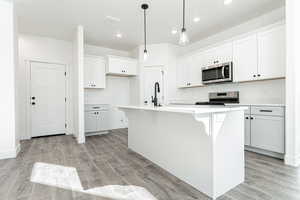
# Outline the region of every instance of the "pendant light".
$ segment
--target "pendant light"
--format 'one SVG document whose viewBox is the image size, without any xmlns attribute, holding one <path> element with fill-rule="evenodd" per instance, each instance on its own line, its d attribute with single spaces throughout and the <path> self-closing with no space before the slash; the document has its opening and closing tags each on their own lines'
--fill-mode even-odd
<svg viewBox="0 0 300 200">
<path fill-rule="evenodd" d="M 149 5 L 147 4 L 142 4 L 141 8 L 143 9 L 144 13 L 144 60 L 147 60 L 148 56 L 147 46 L 146 45 L 147 41 L 147 37 L 146 24 L 146 11 L 149 7 Z"/>
<path fill-rule="evenodd" d="M 181 30 L 179 43 L 181 46 L 185 46 L 186 45 L 189 43 L 189 39 L 187 33 L 186 34 L 185 21 L 185 0 L 183 0 L 183 26 Z"/>
</svg>

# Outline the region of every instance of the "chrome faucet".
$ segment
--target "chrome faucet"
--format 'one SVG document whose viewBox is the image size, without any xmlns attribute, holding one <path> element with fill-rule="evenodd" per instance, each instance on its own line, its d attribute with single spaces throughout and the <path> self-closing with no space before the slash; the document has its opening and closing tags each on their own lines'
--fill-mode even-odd
<svg viewBox="0 0 300 200">
<path fill-rule="evenodd" d="M 154 99 L 153 96 L 151 96 L 152 102 L 156 108 L 157 105 L 158 106 L 159 106 L 158 103 L 157 93 L 160 93 L 160 87 L 158 82 L 156 82 L 154 86 Z"/>
</svg>

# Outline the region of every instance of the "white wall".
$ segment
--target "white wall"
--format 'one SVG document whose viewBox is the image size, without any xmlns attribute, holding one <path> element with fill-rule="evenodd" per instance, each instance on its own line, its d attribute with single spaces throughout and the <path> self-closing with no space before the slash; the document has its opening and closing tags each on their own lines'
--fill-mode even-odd
<svg viewBox="0 0 300 200">
<path fill-rule="evenodd" d="M 1 29 L 0 34 L 0 65 L 2 70 L 0 74 L 0 89 L 2 96 L 0 99 L 0 111 L 1 109 L 0 118 L 1 121 L 0 126 L 0 159 L 11 158 L 15 157 L 19 150 L 19 142 L 17 138 L 16 129 L 16 106 L 15 97 L 16 93 L 15 82 L 16 58 L 16 36 L 15 21 L 14 6 L 12 1 L 6 1 L 0 0 L 0 25 Z"/>
<path fill-rule="evenodd" d="M 85 89 L 85 104 L 107 104 L 111 105 L 111 109 L 109 114 L 110 118 L 110 124 L 112 129 L 123 128 L 127 126 L 126 119 L 123 112 L 119 111 L 115 106 L 122 105 L 126 105 L 130 104 L 130 81 L 132 78 L 112 76 L 106 76 L 106 89 Z M 129 52 L 117 50 L 90 45 L 85 45 L 85 53 L 88 54 L 100 56 L 112 55 L 123 56 L 130 56 Z"/>
<path fill-rule="evenodd" d="M 67 122 L 68 126 L 67 133 L 73 133 L 73 122 L 72 87 L 71 76 L 73 63 L 72 58 L 72 43 L 66 41 L 49 38 L 30 35 L 25 35 L 21 34 L 19 37 L 19 60 L 18 77 L 17 81 L 19 88 L 20 93 L 18 98 L 20 101 L 19 106 L 20 108 L 18 114 L 20 118 L 20 125 L 19 123 L 20 130 L 22 130 L 20 138 L 23 139 L 30 139 L 30 133 L 26 132 L 27 128 L 27 112 L 29 112 L 26 106 L 30 103 L 26 95 L 26 83 L 30 74 L 29 67 L 26 63 L 26 60 L 33 60 L 45 62 L 51 62 L 65 64 L 67 67 L 67 76 L 68 80 L 67 85 Z"/>
<path fill-rule="evenodd" d="M 300 166 L 300 122 L 300 80 L 298 76 L 300 72 L 300 63 L 299 59 L 300 45 L 300 37 L 299 39 L 300 31 L 300 12 L 299 14 L 300 6 L 300 0 L 287 0 L 286 5 L 286 10 L 287 16 L 286 20 L 287 28 L 287 58 L 286 97 L 286 151 L 285 160 L 286 164 L 294 166 Z"/>
<path fill-rule="evenodd" d="M 85 143 L 84 120 L 84 31 L 82 26 L 78 26 L 75 30 L 74 32 L 73 45 L 73 76 L 73 105 L 74 127 L 74 132 L 73 132 L 76 138 L 78 143 Z"/>
<path fill-rule="evenodd" d="M 86 44 L 84 48 L 85 48 L 85 53 L 88 54 L 101 56 L 112 55 L 121 56 L 130 57 L 130 53 L 126 51 L 119 50 L 107 48 L 93 45 Z"/>
<path fill-rule="evenodd" d="M 285 104 L 285 79 L 280 79 L 278 80 L 270 80 L 253 82 L 241 83 L 236 83 L 217 85 L 213 85 L 205 87 L 194 88 L 184 89 L 177 89 L 175 93 L 172 95 L 173 99 L 170 99 L 171 101 L 180 102 L 180 101 L 193 103 L 197 101 L 208 101 L 208 93 L 212 92 L 235 91 L 240 91 L 240 102 L 246 104 L 258 104 L 262 103 L 271 104 Z"/>
</svg>

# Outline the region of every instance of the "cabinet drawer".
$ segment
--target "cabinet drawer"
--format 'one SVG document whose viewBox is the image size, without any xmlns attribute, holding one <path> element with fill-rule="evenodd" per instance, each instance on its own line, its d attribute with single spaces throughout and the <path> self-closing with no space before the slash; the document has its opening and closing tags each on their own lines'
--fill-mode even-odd
<svg viewBox="0 0 300 200">
<path fill-rule="evenodd" d="M 258 115 L 275 116 L 283 116 L 285 115 L 285 111 L 284 107 L 280 107 L 264 106 L 252 106 L 251 109 L 251 114 L 254 115 Z"/>
</svg>

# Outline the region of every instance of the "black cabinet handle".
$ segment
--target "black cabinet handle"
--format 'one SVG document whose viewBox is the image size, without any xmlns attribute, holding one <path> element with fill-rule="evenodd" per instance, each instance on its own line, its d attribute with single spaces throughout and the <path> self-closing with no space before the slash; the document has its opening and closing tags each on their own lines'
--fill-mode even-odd
<svg viewBox="0 0 300 200">
<path fill-rule="evenodd" d="M 34 105 L 37 103 L 33 102 L 30 104 Z"/>
<path fill-rule="evenodd" d="M 253 120 L 255 118 L 252 117 L 249 119 Z"/>
<path fill-rule="evenodd" d="M 253 75 L 253 77 L 256 77 L 256 75 Z"/>
<path fill-rule="evenodd" d="M 250 118 L 248 117 L 244 118 L 248 120 Z"/>
<path fill-rule="evenodd" d="M 269 112 L 269 113 L 274 111 L 270 110 L 260 110 L 260 112 Z"/>
<path fill-rule="evenodd" d="M 33 96 L 31 99 L 34 100 L 37 98 Z"/>
<path fill-rule="evenodd" d="M 259 74 L 256 76 L 260 77 L 262 75 Z"/>
</svg>

